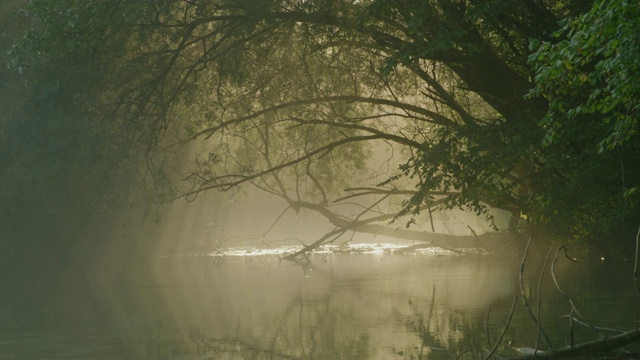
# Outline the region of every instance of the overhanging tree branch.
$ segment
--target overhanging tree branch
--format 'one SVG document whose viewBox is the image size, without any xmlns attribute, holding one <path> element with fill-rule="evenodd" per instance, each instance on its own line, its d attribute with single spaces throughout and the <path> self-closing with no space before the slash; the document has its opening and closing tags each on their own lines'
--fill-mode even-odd
<svg viewBox="0 0 640 360">
<path fill-rule="evenodd" d="M 304 155 L 295 159 L 249 175 L 239 174 L 231 174 L 218 177 L 205 181 L 203 185 L 196 189 L 188 191 L 178 197 L 191 196 L 204 191 L 213 189 L 226 190 L 255 179 L 302 162 L 317 155 L 329 152 L 338 147 L 349 143 L 381 139 L 380 135 L 369 135 L 367 136 L 354 136 L 345 138 L 311 151 Z M 227 178 L 237 178 L 237 180 L 228 181 Z"/>
<path fill-rule="evenodd" d="M 414 105 L 403 103 L 381 98 L 371 98 L 359 96 L 347 95 L 338 95 L 319 98 L 307 99 L 286 102 L 257 111 L 248 115 L 225 121 L 215 126 L 201 130 L 194 134 L 190 139 L 195 139 L 205 135 L 206 140 L 218 131 L 229 126 L 236 125 L 248 120 L 262 116 L 266 114 L 289 108 L 326 102 L 340 101 L 364 103 L 390 106 L 417 113 L 427 117 L 435 124 L 446 126 L 456 126 L 456 123 L 444 116 L 434 112 Z"/>
</svg>

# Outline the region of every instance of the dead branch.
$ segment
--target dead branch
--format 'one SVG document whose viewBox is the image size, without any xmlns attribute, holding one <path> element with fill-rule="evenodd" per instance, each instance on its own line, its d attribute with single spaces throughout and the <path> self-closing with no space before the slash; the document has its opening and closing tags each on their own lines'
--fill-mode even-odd
<svg viewBox="0 0 640 360">
<path fill-rule="evenodd" d="M 370 187 L 357 187 L 353 188 L 345 188 L 344 191 L 353 193 L 337 199 L 333 201 L 335 203 L 343 201 L 350 198 L 359 196 L 375 194 L 405 195 L 411 195 L 411 196 L 416 194 L 416 190 L 410 190 L 390 189 Z M 460 193 L 456 192 L 435 191 L 430 191 L 429 194 L 435 196 L 454 196 Z"/>
<path fill-rule="evenodd" d="M 509 326 L 513 315 L 514 314 L 517 302 L 517 296 L 515 296 L 509 316 L 500 336 L 496 342 L 494 346 L 490 352 L 483 360 L 487 360 L 492 357 L 504 337 Z"/>
<path fill-rule="evenodd" d="M 346 226 L 340 227 L 325 235 L 323 237 L 312 244 L 304 247 L 302 249 L 284 257 L 284 259 L 291 260 L 295 259 L 297 256 L 302 255 L 322 245 L 327 242 L 330 237 L 334 237 L 334 241 L 336 239 L 351 229 L 353 225 L 359 222 L 359 218 L 368 212 L 373 208 L 386 199 L 390 195 L 385 195 L 379 200 L 374 203 L 358 215 L 351 223 Z"/>
<path fill-rule="evenodd" d="M 554 351 L 539 352 L 533 356 L 533 354 L 513 358 L 510 360 L 552 359 L 559 359 L 563 358 L 609 351 L 628 345 L 635 342 L 640 341 L 640 331 L 636 330 L 632 330 L 621 334 L 602 339 L 582 343 L 572 347 L 568 346 Z"/>
<path fill-rule="evenodd" d="M 636 287 L 636 288 L 640 296 L 640 284 L 638 280 L 638 259 L 639 255 L 640 237 L 640 228 L 639 226 L 638 232 L 636 236 L 636 250 L 635 254 L 634 273 L 634 279 Z"/>
<path fill-rule="evenodd" d="M 540 303 L 541 287 L 544 275 L 547 265 L 549 259 L 552 253 L 552 249 L 550 249 L 545 259 L 542 269 L 540 273 L 536 298 L 536 315 L 539 320 L 540 317 Z M 538 349 L 540 340 L 540 336 L 543 330 L 540 324 L 538 324 L 537 334 L 536 339 L 536 346 L 534 352 L 535 355 L 538 351 Z"/>
<path fill-rule="evenodd" d="M 470 350 L 468 349 L 466 349 L 457 354 L 457 356 L 455 356 L 454 360 L 458 360 L 459 359 Z"/>
<path fill-rule="evenodd" d="M 328 239 L 334 236 L 339 236 L 344 233 L 343 229 L 336 229 L 324 235 L 319 239 L 313 243 L 305 246 L 301 249 L 282 258 L 288 260 L 295 260 L 298 256 L 303 255 L 308 252 L 326 243 Z"/>
<path fill-rule="evenodd" d="M 523 276 L 526 260 L 530 246 L 532 241 L 532 237 L 530 237 L 525 250 L 521 264 L 519 277 L 519 281 L 521 294 L 523 298 L 523 302 L 526 308 L 529 315 L 543 336 L 550 350 L 553 346 L 548 336 L 542 327 L 538 319 L 534 314 L 529 305 L 524 289 L 523 280 Z"/>
<path fill-rule="evenodd" d="M 241 174 L 229 174 L 212 178 L 204 181 L 200 187 L 186 192 L 176 197 L 176 199 L 185 197 L 212 189 L 227 190 L 242 184 L 291 166 L 295 165 L 315 156 L 321 154 L 325 154 L 345 144 L 355 142 L 379 139 L 378 135 L 369 135 L 367 136 L 357 136 L 347 137 L 329 144 L 323 146 L 307 153 L 293 160 L 282 163 L 269 168 L 249 175 Z"/>
<path fill-rule="evenodd" d="M 574 317 L 573 314 L 575 309 L 573 308 L 572 307 L 569 319 L 569 347 L 572 348 L 574 347 L 574 338 L 573 321 Z"/>
<path fill-rule="evenodd" d="M 467 226 L 470 230 L 474 236 L 475 238 L 486 251 L 487 251 L 491 256 L 492 252 L 484 243 L 480 238 L 475 231 L 471 226 Z"/>
<path fill-rule="evenodd" d="M 567 254 L 567 249 L 565 245 L 563 245 L 557 248 L 556 254 L 551 266 L 551 273 L 554 283 L 556 287 L 563 296 L 569 303 L 572 309 L 576 314 L 582 318 L 585 318 L 581 314 L 577 309 L 570 295 L 561 288 L 557 280 L 555 273 L 555 265 L 558 259 L 560 250 L 565 250 L 565 256 L 569 258 Z"/>
<path fill-rule="evenodd" d="M 489 347 L 489 348 L 493 348 L 493 345 L 491 341 L 489 325 L 489 321 L 491 309 L 491 305 L 489 305 L 486 316 L 485 321 L 485 331 L 487 340 Z"/>
<path fill-rule="evenodd" d="M 602 331 L 616 333 L 620 334 L 625 333 L 625 331 L 617 329 L 601 327 L 595 326 L 584 322 L 574 317 L 571 321 L 578 324 L 589 328 L 598 331 Z M 562 318 L 568 318 L 571 316 L 569 315 L 563 315 L 559 317 Z"/>
</svg>

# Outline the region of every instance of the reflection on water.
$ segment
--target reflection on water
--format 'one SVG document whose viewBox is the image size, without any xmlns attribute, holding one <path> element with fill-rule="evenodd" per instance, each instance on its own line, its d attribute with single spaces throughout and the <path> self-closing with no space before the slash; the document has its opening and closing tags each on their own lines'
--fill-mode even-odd
<svg viewBox="0 0 640 360">
<path fill-rule="evenodd" d="M 39 311 L 0 311 L 0 353 L 10 358 L 24 358 L 243 359 L 447 359 L 467 350 L 467 358 L 478 358 L 489 349 L 487 337 L 496 340 L 508 315 L 514 295 L 519 294 L 519 260 L 482 256 L 437 256 L 433 254 L 396 254 L 388 250 L 346 254 L 322 253 L 311 255 L 305 264 L 281 261 L 274 255 L 245 256 L 189 255 L 166 256 L 112 269 L 107 273 L 77 274 L 75 281 L 67 280 L 57 296 Z M 619 285 L 597 272 L 592 275 L 577 270 L 559 279 L 574 298 L 584 316 L 598 325 L 632 327 L 636 301 L 632 278 Z M 566 321 L 557 317 L 569 312 L 567 305 L 547 279 L 543 288 L 542 319 L 557 348 L 567 337 Z M 523 308 L 519 304 L 501 353 L 509 356 L 508 345 L 534 347 L 535 329 Z M 531 271 L 524 280 L 526 293 L 533 295 L 537 286 L 538 271 Z M 575 329 L 577 337 L 593 336 L 589 329 Z"/>
</svg>

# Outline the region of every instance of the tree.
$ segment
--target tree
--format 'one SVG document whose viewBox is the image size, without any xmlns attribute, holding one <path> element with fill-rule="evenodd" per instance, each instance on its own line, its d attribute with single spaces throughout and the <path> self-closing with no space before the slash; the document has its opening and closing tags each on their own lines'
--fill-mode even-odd
<svg viewBox="0 0 640 360">
<path fill-rule="evenodd" d="M 508 210 L 516 222 L 524 214 L 533 225 L 553 224 L 553 211 L 573 212 L 563 195 L 568 183 L 586 174 L 590 180 L 597 172 L 587 160 L 568 171 L 562 161 L 564 155 L 553 147 L 540 146 L 547 130 L 538 124 L 549 110 L 547 97 L 524 97 L 534 85 L 528 54 L 529 38 L 553 42 L 558 19 L 581 12 L 582 1 L 549 6 L 538 0 L 469 2 L 448 0 L 413 2 L 382 0 L 358 1 L 171 1 L 103 2 L 70 0 L 54 2 L 40 0 L 29 10 L 35 26 L 18 50 L 25 54 L 14 59 L 14 68 L 21 69 L 40 57 L 65 59 L 79 52 L 90 59 L 91 97 L 81 105 L 108 135 L 145 158 L 154 183 L 168 198 L 193 197 L 204 190 L 228 190 L 247 183 L 285 199 L 294 210 L 309 209 L 324 215 L 336 228 L 318 243 L 351 231 L 381 231 L 387 222 L 408 214 L 408 224 L 427 222 L 437 208 L 466 208 L 491 218 L 490 207 Z M 374 166 L 371 154 L 379 156 L 382 148 L 404 158 L 398 168 L 390 159 Z M 425 231 L 405 235 L 430 239 Z M 177 158 L 191 167 L 174 167 Z M 603 193 L 609 194 L 613 183 L 609 181 Z M 602 204 L 603 213 L 616 204 Z M 341 207 L 348 200 L 356 203 Z"/>
<path fill-rule="evenodd" d="M 596 231 L 604 224 L 622 224 L 638 217 L 638 169 L 636 160 L 640 154 L 638 144 L 638 86 L 635 80 L 640 70 L 637 54 L 640 49 L 636 32 L 640 15 L 640 5 L 624 1 L 599 1 L 589 10 L 575 17 L 567 18 L 550 41 L 533 41 L 530 62 L 534 67 L 536 85 L 528 96 L 545 98 L 549 103 L 549 110 L 539 123 L 545 130 L 544 144 L 550 151 L 549 162 L 565 175 L 565 186 L 552 185 L 565 193 L 551 193 L 540 207 L 543 212 L 556 217 L 552 222 L 572 224 L 577 235 Z M 573 202 L 577 211 L 561 214 L 567 202 Z"/>
<path fill-rule="evenodd" d="M 88 45 L 80 42 L 59 48 L 62 33 L 52 33 L 47 40 L 56 52 L 40 53 L 37 45 L 46 39 L 36 37 L 36 31 L 18 43 L 13 43 L 13 36 L 18 37 L 31 29 L 41 29 L 42 24 L 32 11 L 25 9 L 25 2 L 16 1 L 5 4 L 16 13 L 2 18 L 2 30 L 0 62 L 4 65 L 0 71 L 3 81 L 0 87 L 3 110 L 0 114 L 0 230 L 2 236 L 0 243 L 0 280 L 10 283 L 10 288 L 41 292 L 65 264 L 70 252 L 77 246 L 80 234 L 93 224 L 122 210 L 124 204 L 128 202 L 130 187 L 137 175 L 138 163 L 127 160 L 134 150 L 111 130 L 111 124 L 92 115 L 96 110 L 96 88 L 100 81 Z M 22 291 L 14 291 L 9 297 L 19 296 Z M 88 243 L 94 239 L 82 239 Z M 33 2 L 36 7 L 42 4 Z"/>
</svg>

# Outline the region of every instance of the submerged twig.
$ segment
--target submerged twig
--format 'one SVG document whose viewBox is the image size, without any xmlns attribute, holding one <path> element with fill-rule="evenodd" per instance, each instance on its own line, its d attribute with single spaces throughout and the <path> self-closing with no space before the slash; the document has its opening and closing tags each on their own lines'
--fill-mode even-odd
<svg viewBox="0 0 640 360">
<path fill-rule="evenodd" d="M 433 316 L 433 312 L 435 307 L 435 299 L 436 289 L 435 282 L 432 289 L 431 305 L 430 303 L 430 305 L 428 318 L 428 322 L 430 325 Z"/>
<path fill-rule="evenodd" d="M 572 307 L 569 319 L 569 330 L 570 338 L 569 347 L 572 348 L 574 347 L 574 340 L 573 321 L 574 317 L 573 316 L 574 310 Z"/>
<path fill-rule="evenodd" d="M 523 302 L 526 308 L 529 315 L 540 331 L 544 337 L 549 349 L 553 348 L 552 344 L 549 338 L 539 322 L 538 318 L 536 316 L 531 309 L 529 305 L 527 297 L 524 290 L 523 280 L 523 276 L 526 260 L 530 246 L 532 241 L 532 237 L 530 237 L 525 250 L 521 265 L 519 278 L 520 288 L 521 294 L 523 298 Z"/>
<path fill-rule="evenodd" d="M 584 319 L 584 318 L 581 314 L 577 309 L 570 295 L 561 288 L 557 280 L 555 273 L 555 265 L 558 259 L 560 250 L 564 250 L 567 257 L 569 256 L 566 254 L 567 250 L 566 245 L 562 245 L 557 249 L 556 254 L 551 266 L 551 272 L 552 278 L 556 287 L 563 296 L 568 301 L 571 306 L 572 310 L 580 317 Z"/>
<path fill-rule="evenodd" d="M 617 329 L 601 327 L 595 326 L 584 322 L 574 317 L 572 321 L 580 325 L 599 331 L 611 332 L 620 334 L 625 333 L 625 331 Z M 562 318 L 568 318 L 571 316 L 569 315 L 563 315 L 559 317 Z"/>
<path fill-rule="evenodd" d="M 486 338 L 490 349 L 491 347 L 492 349 L 493 345 L 491 341 L 489 325 L 489 320 L 491 308 L 491 305 L 489 305 L 486 316 L 485 322 L 485 326 Z"/>
<path fill-rule="evenodd" d="M 569 321 L 570 341 L 569 348 L 573 348 L 574 344 L 574 333 L 573 326 L 574 322 L 586 327 L 596 330 L 606 331 L 620 333 L 625 333 L 619 330 L 607 328 L 598 327 L 591 324 L 587 322 L 582 314 L 578 310 L 570 295 L 560 287 L 557 278 L 555 274 L 555 265 L 559 257 L 560 250 L 564 250 L 566 257 L 574 262 L 574 260 L 568 256 L 566 246 L 562 245 L 557 249 L 556 254 L 551 266 L 551 273 L 554 283 L 556 287 L 563 296 L 569 303 L 571 307 L 570 315 L 564 315 L 560 317 L 568 317 Z M 578 315 L 582 320 L 574 317 L 574 313 Z"/>
<path fill-rule="evenodd" d="M 638 280 L 638 260 L 639 256 L 640 236 L 640 228 L 639 226 L 638 232 L 636 236 L 636 250 L 635 254 L 634 273 L 634 279 L 637 291 L 639 291 L 638 292 L 640 296 L 640 284 Z"/>
<path fill-rule="evenodd" d="M 487 360 L 493 356 L 502 340 L 504 337 L 509 326 L 515 310 L 517 302 L 517 296 L 515 296 L 514 299 L 511 310 L 506 323 L 502 331 L 500 336 L 490 352 L 483 360 Z"/>
<path fill-rule="evenodd" d="M 540 303 L 541 287 L 544 275 L 548 261 L 552 253 L 552 249 L 550 249 L 546 257 L 540 274 L 537 291 L 536 300 L 536 315 L 539 320 L 540 318 Z M 541 332 L 543 331 L 542 327 L 540 323 L 538 323 L 536 342 L 534 353 L 534 355 L 538 353 Z"/>
<path fill-rule="evenodd" d="M 513 359 L 521 360 L 538 359 L 559 359 L 567 357 L 613 350 L 632 343 L 640 341 L 640 331 L 633 330 L 618 335 L 579 344 L 572 347 L 566 347 L 552 351 L 528 355 L 512 358 Z"/>
<path fill-rule="evenodd" d="M 461 358 L 463 355 L 469 351 L 469 349 L 466 349 L 461 352 L 457 354 L 453 360 L 457 360 Z"/>
</svg>

